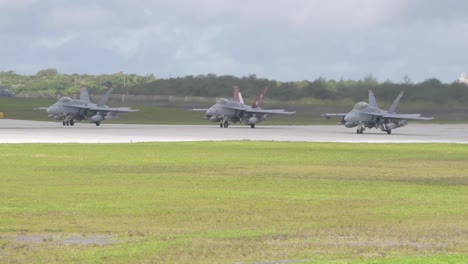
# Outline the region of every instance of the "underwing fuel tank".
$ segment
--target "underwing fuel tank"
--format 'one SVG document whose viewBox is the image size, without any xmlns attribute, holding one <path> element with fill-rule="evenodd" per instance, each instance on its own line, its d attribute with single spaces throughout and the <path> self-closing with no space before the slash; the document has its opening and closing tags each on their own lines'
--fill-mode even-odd
<svg viewBox="0 0 468 264">
<path fill-rule="evenodd" d="M 392 130 L 399 127 L 399 124 L 395 123 L 389 123 L 385 125 L 385 128 L 388 130 Z"/>
<path fill-rule="evenodd" d="M 94 122 L 98 122 L 104 120 L 104 116 L 100 115 L 101 114 L 97 114 L 93 116 L 92 115 L 91 120 Z"/>
<path fill-rule="evenodd" d="M 248 120 L 248 124 L 255 124 L 259 122 L 261 120 L 257 117 L 250 117 Z"/>
</svg>

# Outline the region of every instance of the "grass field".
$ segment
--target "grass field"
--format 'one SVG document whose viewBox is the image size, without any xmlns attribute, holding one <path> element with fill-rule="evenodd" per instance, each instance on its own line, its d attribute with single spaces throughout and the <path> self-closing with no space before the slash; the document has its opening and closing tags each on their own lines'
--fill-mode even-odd
<svg viewBox="0 0 468 264">
<path fill-rule="evenodd" d="M 464 145 L 426 144 L 357 144 L 241 142 L 114 144 L 22 144 L 0 145 L 0 263 L 103 263 L 283 263 L 287 261 L 350 263 L 468 263 L 468 147 Z"/>
</svg>

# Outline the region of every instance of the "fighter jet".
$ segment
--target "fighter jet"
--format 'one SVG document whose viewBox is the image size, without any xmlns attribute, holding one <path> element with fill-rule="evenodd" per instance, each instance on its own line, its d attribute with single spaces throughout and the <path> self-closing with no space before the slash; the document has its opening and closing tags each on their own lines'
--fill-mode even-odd
<svg viewBox="0 0 468 264">
<path fill-rule="evenodd" d="M 407 120 L 432 120 L 434 117 L 423 117 L 419 114 L 397 114 L 395 111 L 400 99 L 403 95 L 403 91 L 400 93 L 387 111 L 383 110 L 378 107 L 376 98 L 372 90 L 369 90 L 369 103 L 363 102 L 358 102 L 351 111 L 347 113 L 328 113 L 320 115 L 328 119 L 332 117 L 342 117 L 338 125 L 344 125 L 348 128 L 357 127 L 356 134 L 363 134 L 366 128 L 379 128 L 388 134 L 391 134 L 392 130 L 407 125 Z"/>
<path fill-rule="evenodd" d="M 139 111 L 136 109 L 132 109 L 128 107 L 111 108 L 106 105 L 110 94 L 113 88 L 109 88 L 96 104 L 92 103 L 86 88 L 82 86 L 80 94 L 80 99 L 72 99 L 69 97 L 62 97 L 54 104 L 48 107 L 37 108 L 45 110 L 49 113 L 49 117 L 58 120 L 62 120 L 64 126 L 74 126 L 76 121 L 87 120 L 92 123 L 96 123 L 96 126 L 100 126 L 101 121 L 118 118 L 118 113 L 133 112 Z"/>
<path fill-rule="evenodd" d="M 268 115 L 280 114 L 287 115 L 293 114 L 296 112 L 288 112 L 283 109 L 278 109 L 264 110 L 258 106 L 268 90 L 267 86 L 264 88 L 251 106 L 245 105 L 241 94 L 236 86 L 234 89 L 234 100 L 232 101 L 225 98 L 220 99 L 212 106 L 208 109 L 192 109 L 196 111 L 206 111 L 204 119 L 214 122 L 220 122 L 220 128 L 227 128 L 231 122 L 234 123 L 240 122 L 253 128 L 255 128 L 256 124 L 268 118 Z"/>
</svg>

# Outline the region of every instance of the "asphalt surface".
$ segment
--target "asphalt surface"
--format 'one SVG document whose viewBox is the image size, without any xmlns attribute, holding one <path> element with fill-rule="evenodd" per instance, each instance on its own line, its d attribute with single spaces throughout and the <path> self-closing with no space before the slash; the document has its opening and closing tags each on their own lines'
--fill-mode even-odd
<svg viewBox="0 0 468 264">
<path fill-rule="evenodd" d="M 412 123 L 405 127 L 397 129 L 390 135 L 375 129 L 368 129 L 362 134 L 356 134 L 356 128 L 347 129 L 343 126 L 333 125 L 285 126 L 267 126 L 260 124 L 254 129 L 247 126 L 237 125 L 232 125 L 228 128 L 220 128 L 216 123 L 205 125 L 144 125 L 112 124 L 102 123 L 100 127 L 87 123 L 78 123 L 72 127 L 63 127 L 60 122 L 48 122 L 0 119 L 0 143 L 114 143 L 204 141 L 246 140 L 317 142 L 377 143 L 459 143 L 468 144 L 468 125 L 462 124 L 448 124 Z"/>
</svg>

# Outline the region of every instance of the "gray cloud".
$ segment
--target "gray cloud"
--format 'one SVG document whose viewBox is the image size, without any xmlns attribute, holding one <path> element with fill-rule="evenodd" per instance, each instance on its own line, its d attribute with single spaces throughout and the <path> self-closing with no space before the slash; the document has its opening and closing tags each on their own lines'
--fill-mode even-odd
<svg viewBox="0 0 468 264">
<path fill-rule="evenodd" d="M 321 1 L 313 0 L 269 1 L 264 0 L 238 1 L 231 0 L 219 1 L 211 0 L 189 1 L 178 0 L 164 1 L 110 1 L 0 0 L 0 38 L 2 42 L 0 70 L 14 70 L 20 73 L 32 74 L 42 68 L 53 67 L 68 73 L 107 73 L 121 71 L 143 74 L 150 73 L 162 77 L 212 73 L 238 75 L 256 74 L 262 77 L 281 80 L 298 80 L 322 77 L 333 79 L 345 78 L 357 80 L 370 73 L 380 80 L 390 79 L 399 82 L 405 74 L 418 81 L 433 77 L 452 82 L 459 74 L 468 70 L 465 56 L 468 39 L 463 33 L 468 29 L 468 19 L 464 11 L 468 5 L 460 1 L 348 0 Z"/>
</svg>

